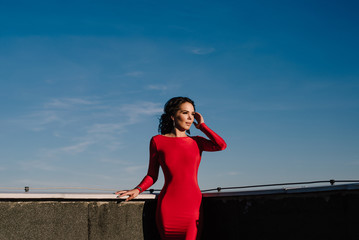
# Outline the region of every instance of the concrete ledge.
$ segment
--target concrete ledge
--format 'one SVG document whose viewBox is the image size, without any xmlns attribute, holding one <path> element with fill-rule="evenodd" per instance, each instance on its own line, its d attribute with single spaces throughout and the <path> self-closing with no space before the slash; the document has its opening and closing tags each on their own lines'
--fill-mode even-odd
<svg viewBox="0 0 359 240">
<path fill-rule="evenodd" d="M 227 191 L 219 192 L 203 193 L 203 198 L 212 197 L 222 197 L 245 196 L 270 195 L 303 193 L 336 191 L 351 190 L 359 190 L 359 184 L 355 183 L 356 184 L 347 184 L 328 186 L 306 187 L 293 187 L 289 188 L 267 189 L 262 190 L 240 191 Z M 14 199 L 28 199 L 35 200 L 37 199 L 60 200 L 124 200 L 128 197 L 123 197 L 119 198 L 114 194 L 85 193 L 29 193 L 0 193 L 0 201 L 7 199 L 9 200 Z M 147 194 L 143 193 L 138 196 L 135 200 L 148 200 L 157 198 L 158 194 Z"/>
<path fill-rule="evenodd" d="M 36 199 L 69 200 L 124 200 L 128 197 L 123 197 L 119 198 L 114 194 L 99 194 L 95 193 L 91 194 L 85 193 L 0 193 L 0 200 L 3 200 L 8 199 L 6 200 L 16 199 L 20 200 L 27 199 L 36 200 Z M 156 194 L 141 194 L 135 199 L 138 200 L 145 200 L 154 199 L 156 198 Z"/>
</svg>

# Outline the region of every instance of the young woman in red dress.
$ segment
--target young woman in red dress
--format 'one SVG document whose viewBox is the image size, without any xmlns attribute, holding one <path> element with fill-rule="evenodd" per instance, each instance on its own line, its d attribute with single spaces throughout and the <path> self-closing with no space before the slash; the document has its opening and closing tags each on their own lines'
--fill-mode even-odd
<svg viewBox="0 0 359 240">
<path fill-rule="evenodd" d="M 198 168 L 201 160 L 202 151 L 218 151 L 223 150 L 227 147 L 225 141 L 205 124 L 202 115 L 195 111 L 195 107 L 194 103 L 191 99 L 184 97 L 176 97 L 171 99 L 165 104 L 164 111 L 160 119 L 159 130 L 162 133 L 153 137 L 150 142 L 150 155 L 149 166 L 147 174 L 135 189 L 127 191 L 120 191 L 116 192 L 120 197 L 124 196 L 128 196 L 127 201 L 134 198 L 147 189 L 156 182 L 160 166 L 164 174 L 165 182 L 158 199 L 156 214 L 156 222 L 162 240 L 173 239 L 194 240 L 198 239 L 198 226 L 202 196 L 197 179 Z M 188 133 L 192 123 L 210 139 L 198 136 L 189 136 L 185 133 Z"/>
</svg>

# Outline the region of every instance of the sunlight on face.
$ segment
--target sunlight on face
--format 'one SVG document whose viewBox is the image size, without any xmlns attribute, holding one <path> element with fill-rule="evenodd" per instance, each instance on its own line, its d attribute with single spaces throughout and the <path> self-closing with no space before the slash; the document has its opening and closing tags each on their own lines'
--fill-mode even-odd
<svg viewBox="0 0 359 240">
<path fill-rule="evenodd" d="M 179 109 L 172 118 L 174 120 L 175 124 L 175 126 L 178 130 L 183 131 L 189 130 L 194 120 L 194 116 L 195 112 L 194 108 L 192 104 L 188 102 L 185 102 L 179 106 Z"/>
</svg>

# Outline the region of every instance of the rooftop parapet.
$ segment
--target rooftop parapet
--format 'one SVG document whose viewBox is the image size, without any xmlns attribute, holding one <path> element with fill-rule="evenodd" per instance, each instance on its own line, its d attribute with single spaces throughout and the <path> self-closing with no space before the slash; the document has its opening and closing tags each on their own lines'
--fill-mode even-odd
<svg viewBox="0 0 359 240">
<path fill-rule="evenodd" d="M 359 234 L 357 230 L 359 211 L 359 184 L 345 184 L 339 185 L 309 187 L 285 188 L 228 192 L 203 193 L 203 224 L 202 239 L 317 239 L 359 239 Z M 31 240 L 70 239 L 104 240 L 109 239 L 154 240 L 158 239 L 158 234 L 155 224 L 156 198 L 157 194 L 141 194 L 135 201 L 125 202 L 124 198 L 119 199 L 113 194 L 69 193 L 0 193 L 0 240 L 23 239 Z"/>
</svg>

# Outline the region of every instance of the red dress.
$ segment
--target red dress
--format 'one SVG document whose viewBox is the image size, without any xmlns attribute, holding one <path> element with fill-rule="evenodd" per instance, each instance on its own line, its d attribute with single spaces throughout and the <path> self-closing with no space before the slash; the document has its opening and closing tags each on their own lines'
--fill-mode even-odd
<svg viewBox="0 0 359 240">
<path fill-rule="evenodd" d="M 198 128 L 208 136 L 210 140 L 199 136 L 189 137 L 169 137 L 162 135 L 157 135 L 152 138 L 150 144 L 150 160 L 147 174 L 138 186 L 144 191 L 156 182 L 160 165 L 163 170 L 165 182 L 158 199 L 156 214 L 156 222 L 162 239 L 172 239 L 195 240 L 197 235 L 197 229 L 199 218 L 199 213 L 202 197 L 198 184 L 197 178 L 198 168 L 200 163 L 202 151 L 218 151 L 226 148 L 226 143 L 222 138 L 210 129 L 203 122 Z"/>
</svg>

